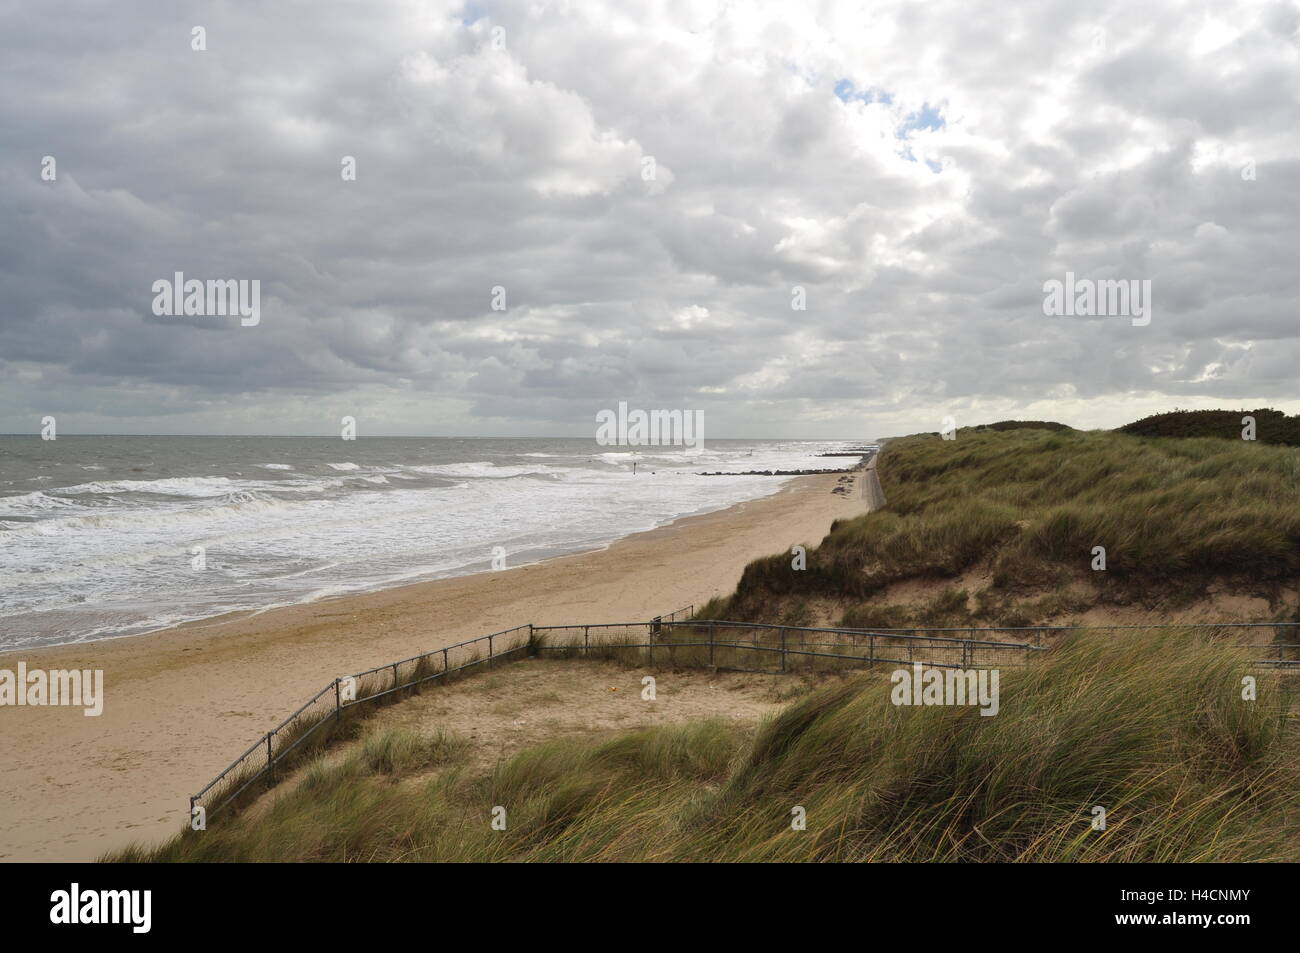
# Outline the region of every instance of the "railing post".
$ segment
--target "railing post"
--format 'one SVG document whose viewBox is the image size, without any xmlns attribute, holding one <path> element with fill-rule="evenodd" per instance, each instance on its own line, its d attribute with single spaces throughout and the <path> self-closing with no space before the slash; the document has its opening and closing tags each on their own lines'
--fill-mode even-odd
<svg viewBox="0 0 1300 953">
<path fill-rule="evenodd" d="M 449 649 L 445 648 L 441 651 L 444 657 L 444 667 L 443 672 L 444 676 L 448 673 L 449 669 L 448 656 L 448 650 Z"/>
<path fill-rule="evenodd" d="M 493 637 L 490 633 L 489 637 L 488 635 L 489 647 L 488 664 L 490 669 L 492 667 L 494 650 L 493 649 Z"/>
<path fill-rule="evenodd" d="M 709 661 L 710 667 L 715 667 L 715 624 L 711 620 L 708 625 L 709 637 Z"/>
<path fill-rule="evenodd" d="M 584 625 L 584 657 L 589 656 L 589 626 Z"/>
<path fill-rule="evenodd" d="M 273 733 L 269 731 L 266 736 L 267 755 L 268 763 L 268 770 L 273 778 L 273 770 L 274 764 L 272 752 L 272 741 Z"/>
<path fill-rule="evenodd" d="M 787 669 L 786 638 L 786 629 L 781 629 L 781 672 L 785 673 Z"/>
<path fill-rule="evenodd" d="M 341 717 L 341 694 L 340 679 L 336 677 L 335 682 L 336 708 L 336 721 Z"/>
</svg>

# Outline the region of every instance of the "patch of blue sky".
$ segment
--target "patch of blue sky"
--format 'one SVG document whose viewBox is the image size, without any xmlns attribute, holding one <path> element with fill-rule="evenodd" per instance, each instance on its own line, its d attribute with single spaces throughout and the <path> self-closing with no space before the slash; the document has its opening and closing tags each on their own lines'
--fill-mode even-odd
<svg viewBox="0 0 1300 953">
<path fill-rule="evenodd" d="M 479 2 L 479 0 L 467 0 L 463 8 L 461 15 L 461 21 L 462 25 L 469 26 L 488 15 L 486 4 Z"/>
<path fill-rule="evenodd" d="M 834 94 L 843 102 L 881 103 L 887 105 L 893 104 L 893 95 L 885 90 L 874 87 L 869 87 L 864 90 L 858 90 L 853 82 L 848 79 L 841 79 L 834 87 Z"/>
<path fill-rule="evenodd" d="M 895 127 L 895 137 L 905 144 L 897 151 L 900 156 L 912 162 L 918 161 L 908 143 L 911 133 L 919 130 L 932 131 L 944 128 L 946 122 L 939 107 L 927 103 L 922 104 L 920 109 L 906 114 Z M 861 90 L 849 79 L 841 79 L 833 88 L 835 96 L 845 103 L 860 102 L 869 104 L 878 103 L 886 105 L 893 105 L 893 94 L 877 87 L 871 87 Z M 936 174 L 942 171 L 942 165 L 926 158 L 924 163 Z"/>
<path fill-rule="evenodd" d="M 924 161 L 926 165 L 933 173 L 938 174 L 942 173 L 943 169 L 942 163 L 934 161 L 928 158 L 923 158 L 923 160 L 918 160 L 913 151 L 910 143 L 905 143 L 902 147 L 896 150 L 896 154 L 910 162 Z"/>
<path fill-rule="evenodd" d="M 919 129 L 932 130 L 944 128 L 945 122 L 938 107 L 925 103 L 919 111 L 908 114 L 899 128 L 904 133 Z"/>
</svg>

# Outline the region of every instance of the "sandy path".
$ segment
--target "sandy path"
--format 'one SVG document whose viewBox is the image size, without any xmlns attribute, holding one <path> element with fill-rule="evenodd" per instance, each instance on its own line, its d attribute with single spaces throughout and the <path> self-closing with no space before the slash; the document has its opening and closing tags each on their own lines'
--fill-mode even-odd
<svg viewBox="0 0 1300 953">
<path fill-rule="evenodd" d="M 549 624 L 640 620 L 732 591 L 748 561 L 800 544 L 816 545 L 835 519 L 862 513 L 869 504 L 857 473 L 852 493 L 832 494 L 838 475 L 801 476 L 772 496 L 626 538 L 607 549 L 511 570 L 420 584 L 252 615 L 242 614 L 144 636 L 0 657 L 2 667 L 104 669 L 105 713 L 94 719 L 73 708 L 0 708 L 0 860 L 90 859 L 105 850 L 170 834 L 186 821 L 187 798 L 265 731 L 334 677 L 522 623 Z"/>
<path fill-rule="evenodd" d="M 873 510 L 882 508 L 886 502 L 876 467 L 877 457 L 873 456 L 866 464 L 865 471 L 862 475 L 862 483 L 861 490 L 867 508 Z"/>
<path fill-rule="evenodd" d="M 468 743 L 463 764 L 474 774 L 484 774 L 527 747 L 561 739 L 593 740 L 605 734 L 714 718 L 757 725 L 762 716 L 781 710 L 791 699 L 805 694 L 820 680 L 804 675 L 759 674 L 694 670 L 656 670 L 656 700 L 646 701 L 642 695 L 645 670 L 608 661 L 538 658 L 526 659 L 447 685 L 437 684 L 369 715 L 364 725 L 367 736 L 399 727 L 427 736 L 443 730 Z M 311 761 L 293 769 L 258 803 L 244 810 L 254 816 L 297 785 Z M 366 736 L 333 746 L 326 757 L 336 763 L 359 751 Z"/>
</svg>

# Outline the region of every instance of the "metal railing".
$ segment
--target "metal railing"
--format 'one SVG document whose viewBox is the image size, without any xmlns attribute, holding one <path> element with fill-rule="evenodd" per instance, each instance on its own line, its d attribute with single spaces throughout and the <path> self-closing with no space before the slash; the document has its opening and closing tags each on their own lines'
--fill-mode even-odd
<svg viewBox="0 0 1300 953">
<path fill-rule="evenodd" d="M 246 750 L 190 800 L 190 817 L 197 807 L 203 807 L 206 817 L 211 817 L 261 780 L 274 777 L 276 767 L 308 741 L 320 741 L 322 730 L 339 721 L 345 711 L 437 679 L 441 679 L 470 669 L 522 657 L 532 645 L 534 626 L 525 624 L 386 664 L 352 675 L 335 679 Z M 690 617 L 695 609 L 692 604 L 642 624 L 648 628 Z"/>
<path fill-rule="evenodd" d="M 1061 626 L 905 629 L 791 626 L 692 618 L 693 605 L 644 622 L 536 626 L 528 623 L 335 679 L 260 739 L 190 799 L 191 817 L 201 805 L 209 818 L 265 777 L 273 778 L 277 766 L 307 742 L 326 740 L 321 731 L 340 720 L 346 710 L 464 671 L 530 655 L 632 659 L 651 665 L 692 666 L 766 674 L 830 671 L 886 664 L 962 669 L 1024 666 L 1034 654 L 1045 650 L 1043 635 L 1090 631 L 1173 627 L 1211 630 L 1218 633 L 1275 631 L 1273 641 L 1244 643 L 1276 657 L 1254 659 L 1255 667 L 1300 671 L 1300 623 L 1196 623 L 1167 626 Z"/>
<path fill-rule="evenodd" d="M 822 627 L 790 626 L 717 620 L 661 621 L 646 623 L 619 623 L 533 627 L 541 639 L 533 651 L 572 657 L 635 657 L 647 664 L 698 665 L 724 670 L 778 674 L 799 671 L 820 671 L 860 667 L 880 663 L 910 665 L 916 663 L 939 668 L 978 668 L 1025 665 L 1031 654 L 1044 649 L 1031 643 L 926 635 L 914 630 L 905 633 Z"/>
<path fill-rule="evenodd" d="M 1107 631 L 1141 631 L 1155 629 L 1181 629 L 1196 630 L 1214 637 L 1240 637 L 1231 644 L 1238 647 L 1258 649 L 1275 657 L 1253 659 L 1255 666 L 1267 668 L 1300 668 L 1300 622 L 1185 622 L 1112 625 L 1059 625 L 1055 626 L 896 628 L 849 629 L 844 631 L 869 632 L 879 634 L 949 633 L 953 638 L 964 632 L 966 639 L 994 639 L 1003 636 L 1013 640 L 1032 641 L 1035 647 L 1043 647 L 1045 635 L 1059 636 L 1073 633 Z"/>
<path fill-rule="evenodd" d="M 251 786 L 269 775 L 273 777 L 276 767 L 291 753 L 309 741 L 318 738 L 321 730 L 339 720 L 347 709 L 371 702 L 429 681 L 442 678 L 479 666 L 491 666 L 497 662 L 527 652 L 532 626 L 522 625 L 382 665 L 347 677 L 337 678 L 261 738 L 190 799 L 191 818 L 196 807 L 202 806 L 208 818 L 230 803 Z"/>
</svg>

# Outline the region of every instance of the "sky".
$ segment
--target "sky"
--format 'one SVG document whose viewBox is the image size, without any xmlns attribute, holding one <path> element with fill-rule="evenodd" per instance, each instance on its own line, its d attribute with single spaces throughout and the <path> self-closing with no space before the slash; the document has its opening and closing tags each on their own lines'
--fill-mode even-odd
<svg viewBox="0 0 1300 953">
<path fill-rule="evenodd" d="M 596 413 L 615 407 L 702 410 L 711 437 L 871 438 L 1016 417 L 1106 428 L 1171 408 L 1273 406 L 1297 413 L 1300 352 L 1300 9 L 1294 2 L 805 2 L 298 2 L 0 2 L 0 432 L 35 433 L 53 415 L 60 433 L 338 434 L 342 416 L 356 417 L 358 435 L 594 436 Z M 155 314 L 153 284 L 178 272 L 187 278 L 259 281 L 260 317 Z M 1120 314 L 1045 315 L 1044 287 L 1072 272 L 1079 279 L 1151 282 L 1149 323 Z"/>
</svg>

